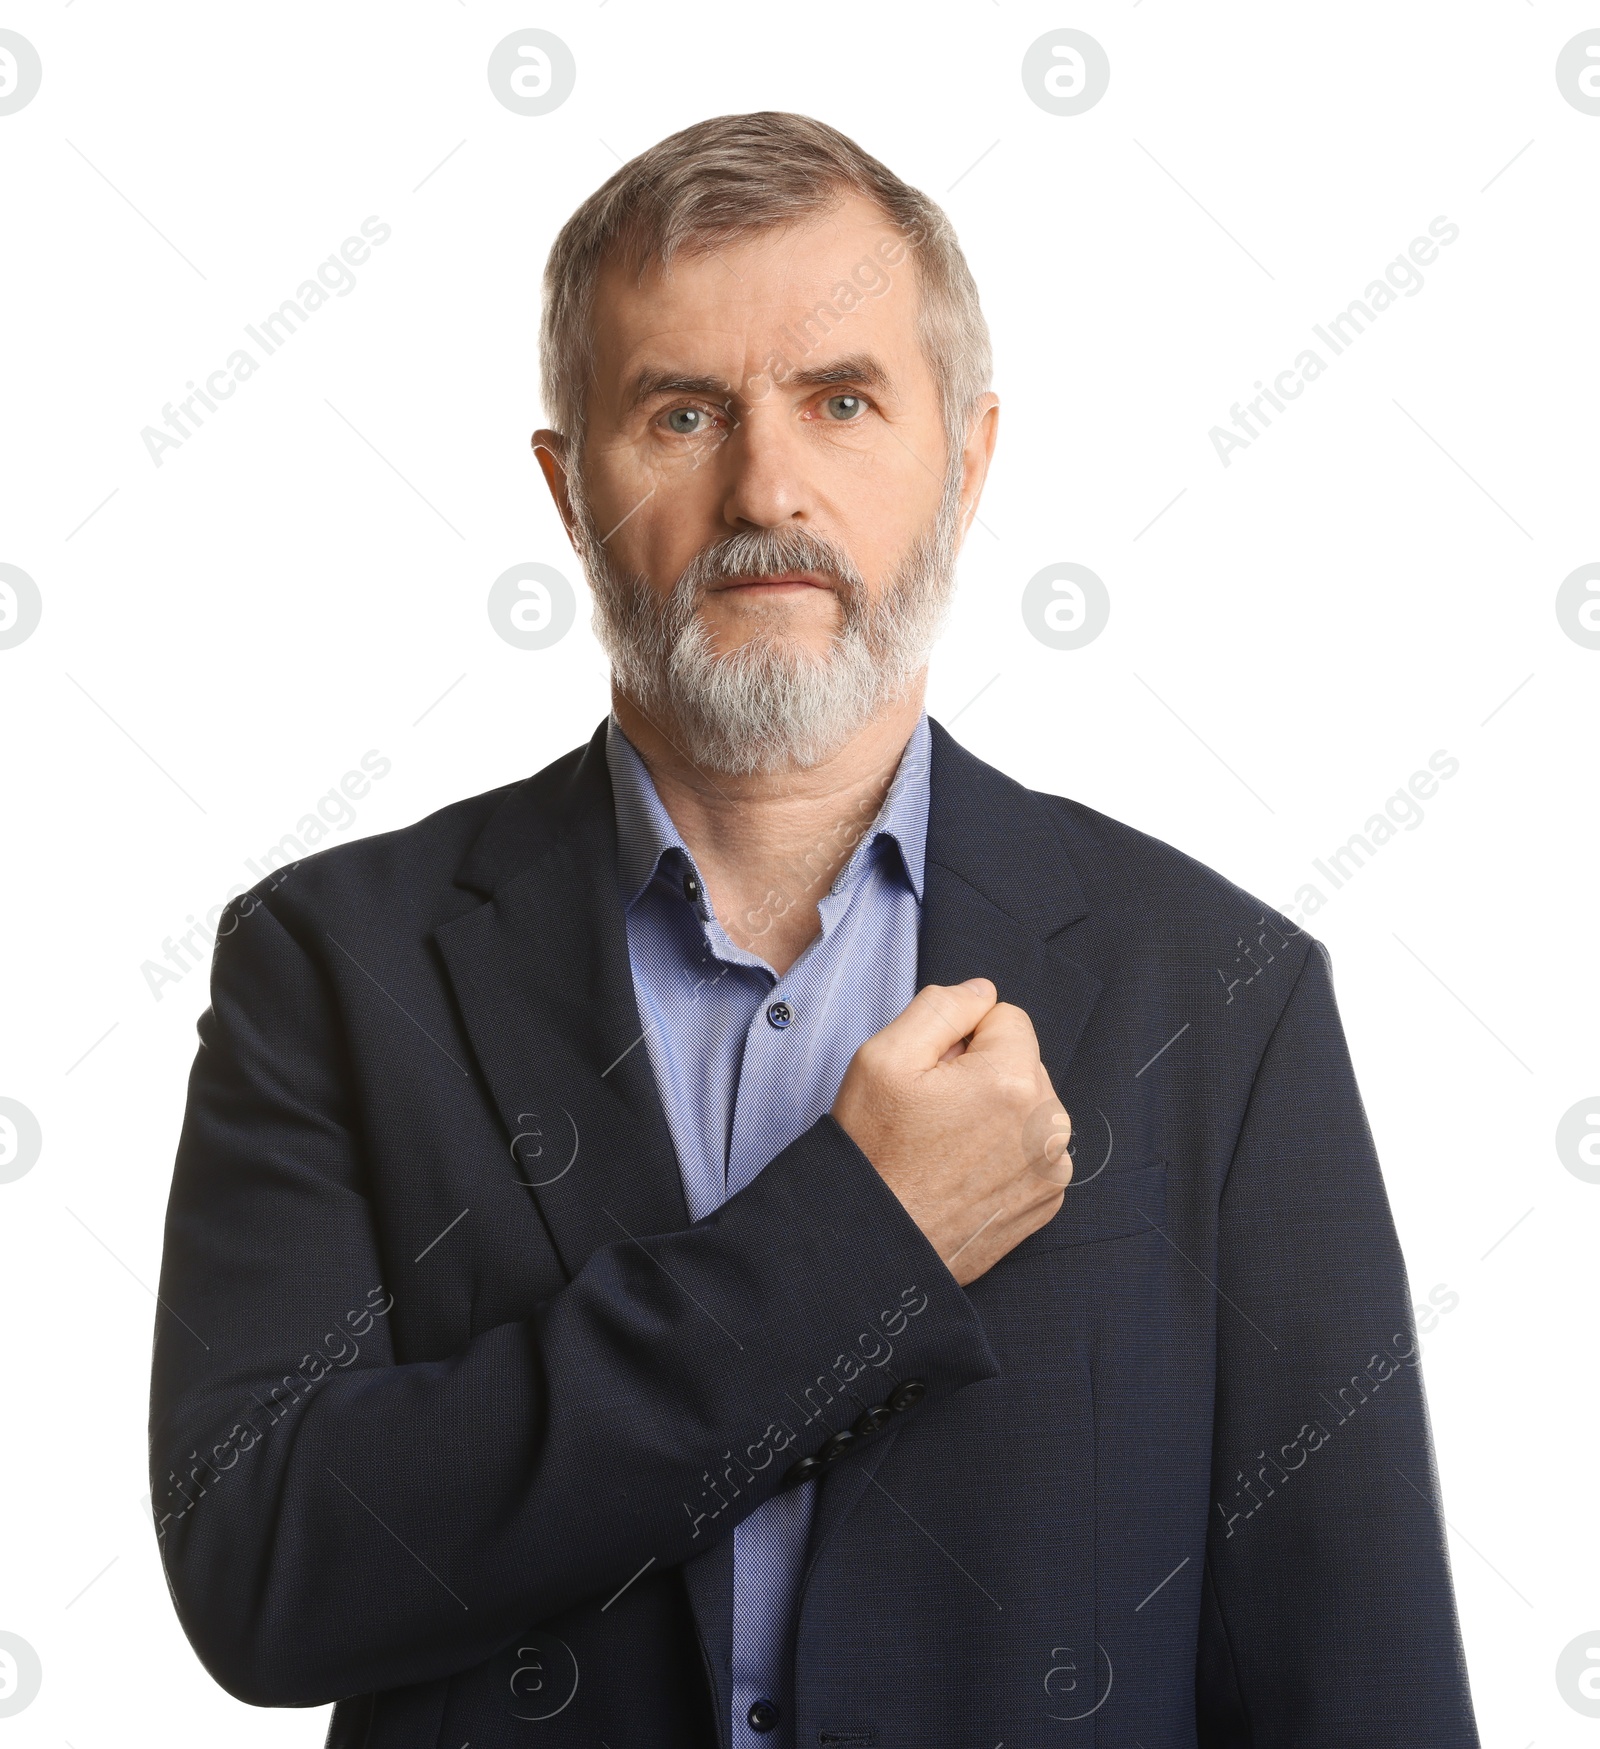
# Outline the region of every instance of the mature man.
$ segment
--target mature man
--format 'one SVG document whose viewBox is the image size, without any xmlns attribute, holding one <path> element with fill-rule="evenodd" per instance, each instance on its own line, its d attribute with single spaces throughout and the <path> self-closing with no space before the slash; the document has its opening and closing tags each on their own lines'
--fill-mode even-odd
<svg viewBox="0 0 1600 1749">
<path fill-rule="evenodd" d="M 968 754 L 922 713 L 926 663 L 996 439 L 986 326 L 944 215 L 838 132 L 802 117 L 759 113 L 696 125 L 630 162 L 572 216 L 547 267 L 541 466 L 587 572 L 613 673 L 612 714 L 587 744 L 527 780 L 294 866 L 239 902 L 220 937 L 172 1195 L 155 1366 L 151 1461 L 164 1560 L 184 1627 L 219 1682 L 262 1705 L 337 1702 L 335 1745 L 1121 1745 L 1290 1749 L 1476 1744 L 1448 1576 L 1406 1279 L 1321 951 L 1282 917 L 1178 852 L 1078 804 L 1027 792 Z"/>
</svg>

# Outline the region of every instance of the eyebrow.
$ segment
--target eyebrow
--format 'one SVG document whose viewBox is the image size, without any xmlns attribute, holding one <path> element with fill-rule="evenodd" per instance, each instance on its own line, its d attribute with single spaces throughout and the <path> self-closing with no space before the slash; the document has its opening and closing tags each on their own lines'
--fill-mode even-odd
<svg viewBox="0 0 1600 1749">
<path fill-rule="evenodd" d="M 849 383 L 885 390 L 893 388 L 888 374 L 876 360 L 864 354 L 846 356 L 830 364 L 794 371 L 784 380 L 785 386 L 820 387 Z"/>
<path fill-rule="evenodd" d="M 723 379 L 714 376 L 644 369 L 635 377 L 626 403 L 627 411 L 635 410 L 645 402 L 665 394 L 695 394 L 710 399 L 727 400 L 733 394 L 730 385 Z"/>
<path fill-rule="evenodd" d="M 646 368 L 636 375 L 626 401 L 626 410 L 632 412 L 650 400 L 666 395 L 689 394 L 724 402 L 734 399 L 734 391 L 726 380 L 716 376 Z M 848 355 L 829 364 L 793 371 L 783 379 L 783 386 L 809 388 L 851 383 L 892 393 L 892 383 L 888 374 L 876 360 L 865 354 Z"/>
</svg>

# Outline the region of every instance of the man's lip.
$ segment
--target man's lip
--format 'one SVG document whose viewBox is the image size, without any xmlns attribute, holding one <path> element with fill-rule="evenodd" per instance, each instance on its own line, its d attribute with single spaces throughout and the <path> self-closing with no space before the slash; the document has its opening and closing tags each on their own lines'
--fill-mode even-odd
<svg viewBox="0 0 1600 1749">
<path fill-rule="evenodd" d="M 780 586 L 806 586 L 825 589 L 831 586 L 817 574 L 796 572 L 777 575 L 746 576 L 723 579 L 710 585 L 710 592 L 723 592 L 734 589 Z"/>
</svg>

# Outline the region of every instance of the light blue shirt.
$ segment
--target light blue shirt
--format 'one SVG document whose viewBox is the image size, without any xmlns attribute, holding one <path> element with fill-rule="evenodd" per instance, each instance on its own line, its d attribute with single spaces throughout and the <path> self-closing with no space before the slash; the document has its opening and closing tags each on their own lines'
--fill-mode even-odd
<svg viewBox="0 0 1600 1749">
<path fill-rule="evenodd" d="M 831 864 L 854 839 L 855 849 L 818 904 L 822 932 L 781 978 L 759 954 L 737 946 L 718 920 L 692 857 L 663 806 L 644 763 L 612 717 L 605 749 L 615 797 L 619 877 L 637 1008 L 676 1154 L 691 1221 L 712 1213 L 829 1110 L 857 1047 L 900 1013 L 915 995 L 929 790 L 930 731 L 924 714 L 910 738 L 884 803 L 872 820 L 845 817 L 821 837 L 810 858 L 813 870 Z M 793 1741 L 794 1614 L 816 1487 L 808 1482 L 774 1497 L 735 1527 L 732 1626 L 733 1743 L 736 1749 L 770 1749 Z M 813 883 L 803 859 L 789 893 L 775 892 L 734 927 L 757 946 L 776 915 Z M 757 1733 L 748 1718 L 757 1701 L 779 1709 L 776 1728 Z"/>
</svg>

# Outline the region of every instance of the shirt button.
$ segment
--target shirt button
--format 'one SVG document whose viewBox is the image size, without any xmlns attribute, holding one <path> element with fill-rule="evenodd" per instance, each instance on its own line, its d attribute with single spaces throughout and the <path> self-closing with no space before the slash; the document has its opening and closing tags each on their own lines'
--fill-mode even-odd
<svg viewBox="0 0 1600 1749">
<path fill-rule="evenodd" d="M 683 881 L 683 890 L 685 898 L 691 903 L 697 902 L 701 893 L 701 883 L 693 872 L 685 874 Z"/>
<path fill-rule="evenodd" d="M 774 1029 L 782 1030 L 790 1024 L 793 1018 L 793 1010 L 785 1000 L 774 1001 L 768 1008 L 766 1014 L 769 1023 Z"/>
<path fill-rule="evenodd" d="M 764 1734 L 775 1729 L 780 1719 L 780 1709 L 773 1703 L 764 1699 L 757 1699 L 750 1707 L 747 1714 L 748 1723 L 754 1731 Z"/>
</svg>

